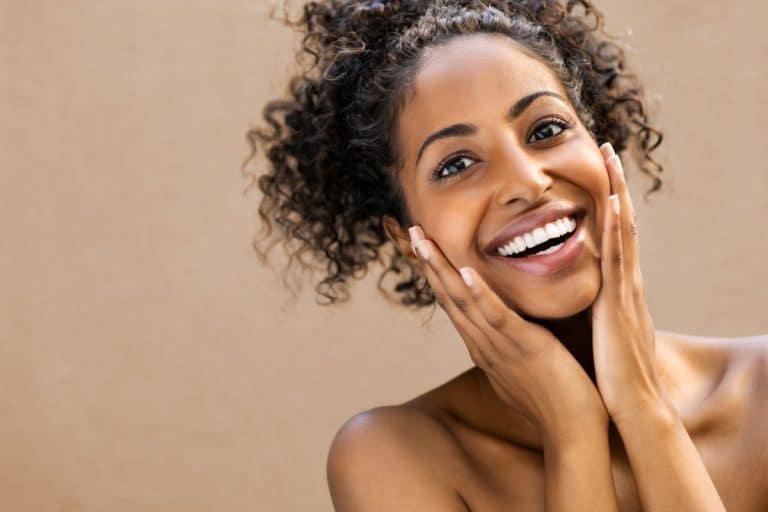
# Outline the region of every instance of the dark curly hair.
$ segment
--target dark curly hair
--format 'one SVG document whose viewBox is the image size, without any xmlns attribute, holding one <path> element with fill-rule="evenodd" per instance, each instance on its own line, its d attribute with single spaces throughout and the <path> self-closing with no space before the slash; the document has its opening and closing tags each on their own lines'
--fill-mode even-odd
<svg viewBox="0 0 768 512">
<path fill-rule="evenodd" d="M 264 262 L 268 251 L 281 240 L 289 257 L 285 272 L 297 261 L 309 271 L 319 262 L 326 275 L 314 286 L 319 304 L 328 304 L 349 299 L 348 278 L 365 276 L 371 264 L 378 261 L 383 267 L 377 286 L 389 299 L 414 307 L 434 304 L 435 297 L 426 280 L 396 248 L 383 229 L 382 217 L 389 214 L 405 226 L 412 224 L 396 176 L 403 162 L 395 143 L 396 122 L 424 48 L 437 46 L 456 36 L 475 32 L 498 33 L 514 39 L 548 64 L 561 80 L 578 115 L 597 141 L 610 141 L 619 153 L 631 149 L 642 171 L 654 180 L 646 195 L 660 188 L 662 167 L 649 154 L 661 143 L 662 135 L 648 120 L 640 81 L 626 69 L 623 49 L 602 29 L 603 17 L 588 0 L 319 0 L 306 3 L 298 20 L 281 19 L 288 26 L 297 27 L 304 37 L 297 58 L 311 56 L 310 66 L 289 80 L 289 98 L 267 102 L 262 114 L 270 128 L 250 128 L 246 135 L 252 151 L 243 164 L 243 174 L 258 184 L 263 196 L 257 212 L 263 221 L 262 231 L 253 239 L 253 247 Z M 261 143 L 270 164 L 266 174 L 245 171 Z M 395 277 L 394 287 L 385 286 L 386 277 Z M 313 260 L 303 258 L 308 251 Z"/>
</svg>

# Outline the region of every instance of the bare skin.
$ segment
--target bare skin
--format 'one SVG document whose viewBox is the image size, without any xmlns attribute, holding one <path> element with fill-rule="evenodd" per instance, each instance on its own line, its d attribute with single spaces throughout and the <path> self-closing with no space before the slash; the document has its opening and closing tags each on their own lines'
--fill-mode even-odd
<svg viewBox="0 0 768 512">
<path fill-rule="evenodd" d="M 765 438 L 768 416 L 761 405 L 768 390 L 768 338 L 716 339 L 682 335 L 654 329 L 646 306 L 634 213 L 620 160 L 609 145 L 598 146 L 579 119 L 559 81 L 547 66 L 507 39 L 496 35 L 474 34 L 432 50 L 425 56 L 398 124 L 398 142 L 407 162 L 398 177 L 415 226 L 408 229 L 385 217 L 385 228 L 403 253 L 414 259 L 465 343 L 475 367 L 431 391 L 400 405 L 369 410 L 349 420 L 336 436 L 328 458 L 329 487 L 337 512 L 379 510 L 498 510 L 696 512 L 765 510 L 768 505 L 768 445 Z M 489 240 L 513 219 L 556 201 L 584 207 L 585 250 L 566 268 L 544 275 L 514 269 L 488 247 Z M 436 140 L 420 152 L 424 140 L 441 128 L 459 122 L 476 124 L 476 132 Z M 512 103 L 534 97 L 504 119 Z"/>
<path fill-rule="evenodd" d="M 479 368 L 473 367 L 442 385 L 403 404 L 377 408 L 358 415 L 346 423 L 342 434 L 357 437 L 360 443 L 355 448 L 360 471 L 376 471 L 376 478 L 362 477 L 354 482 L 355 489 L 337 489 L 334 498 L 337 512 L 349 510 L 432 510 L 489 512 L 515 510 L 522 512 L 544 510 L 544 483 L 546 474 L 540 437 L 537 431 L 510 411 L 496 396 Z M 768 480 L 768 466 L 765 462 L 768 417 L 764 404 L 768 388 L 765 338 L 697 338 L 657 330 L 657 348 L 681 381 L 669 393 L 728 511 L 745 512 L 768 510 L 765 487 Z M 643 510 L 627 455 L 619 435 L 611 428 L 610 442 L 611 468 L 619 510 L 626 512 Z M 375 499 L 390 490 L 392 494 L 382 497 L 392 505 L 368 509 L 362 501 Z M 409 487 L 417 485 L 427 501 L 414 505 Z M 380 436 L 390 445 L 366 444 Z M 413 458 L 404 457 L 400 450 L 415 453 Z"/>
</svg>

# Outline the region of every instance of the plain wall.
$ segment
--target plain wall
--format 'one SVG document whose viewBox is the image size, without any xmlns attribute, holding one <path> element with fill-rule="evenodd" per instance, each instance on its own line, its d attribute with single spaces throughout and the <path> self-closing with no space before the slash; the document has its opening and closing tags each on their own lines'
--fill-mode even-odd
<svg viewBox="0 0 768 512">
<path fill-rule="evenodd" d="M 239 166 L 248 153 L 244 132 L 259 120 L 262 104 L 284 92 L 298 40 L 289 30 L 268 19 L 268 2 L 239 0 L 69 0 L 0 0 L 0 452 L 0 509 L 18 511 L 332 511 L 325 478 L 325 453 L 338 426 L 355 412 L 417 396 L 472 366 L 462 342 L 442 312 L 422 326 L 429 312 L 411 313 L 389 304 L 376 292 L 375 271 L 352 287 L 352 302 L 332 308 L 316 306 L 310 282 L 294 306 L 279 277 L 279 252 L 273 269 L 260 265 L 249 244 L 257 228 L 257 192 L 246 193 Z M 768 43 L 763 29 L 768 3 L 761 0 L 728 2 L 603 0 L 608 28 L 630 44 L 629 56 L 658 112 L 656 119 L 666 137 L 656 156 L 665 166 L 665 187 L 646 204 L 641 194 L 651 183 L 638 173 L 630 175 L 640 227 L 641 257 L 655 327 L 705 336 L 747 336 L 766 332 L 767 237 L 762 216 L 767 210 Z"/>
</svg>

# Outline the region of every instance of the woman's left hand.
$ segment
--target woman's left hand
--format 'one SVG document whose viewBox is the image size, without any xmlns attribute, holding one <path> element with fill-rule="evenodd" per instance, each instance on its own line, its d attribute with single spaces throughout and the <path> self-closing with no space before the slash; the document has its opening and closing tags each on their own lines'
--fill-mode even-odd
<svg viewBox="0 0 768 512">
<path fill-rule="evenodd" d="M 622 163 L 609 143 L 600 147 L 605 159 L 611 185 L 612 195 L 606 205 L 602 236 L 601 255 L 602 286 L 592 308 L 593 350 L 597 385 L 606 408 L 615 423 L 627 420 L 640 408 L 667 406 L 657 378 L 655 355 L 655 330 L 647 308 L 645 290 L 640 268 L 638 236 L 635 213 L 624 176 Z"/>
</svg>

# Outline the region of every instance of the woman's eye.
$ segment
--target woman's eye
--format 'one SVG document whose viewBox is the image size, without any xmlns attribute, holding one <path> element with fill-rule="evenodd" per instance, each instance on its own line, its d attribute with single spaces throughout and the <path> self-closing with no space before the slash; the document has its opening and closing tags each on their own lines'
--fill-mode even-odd
<svg viewBox="0 0 768 512">
<path fill-rule="evenodd" d="M 458 174 L 470 166 L 466 164 L 463 165 L 460 163 L 474 160 L 466 156 L 458 156 L 460 157 L 453 158 L 438 166 L 433 175 L 436 180 L 447 178 Z"/>
<path fill-rule="evenodd" d="M 433 173 L 433 179 L 435 181 L 453 177 L 459 174 L 468 168 L 471 164 L 466 164 L 467 161 L 473 161 L 473 159 L 464 155 L 459 155 L 445 161 L 436 168 Z M 533 143 L 552 138 L 557 136 L 571 127 L 567 122 L 555 119 L 550 119 L 539 124 L 534 130 L 529 138 L 528 142 Z"/>
<path fill-rule="evenodd" d="M 534 130 L 529 139 L 530 143 L 547 139 L 558 135 L 570 126 L 561 121 L 553 120 L 549 120 L 538 125 Z"/>
</svg>

